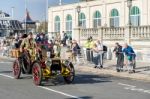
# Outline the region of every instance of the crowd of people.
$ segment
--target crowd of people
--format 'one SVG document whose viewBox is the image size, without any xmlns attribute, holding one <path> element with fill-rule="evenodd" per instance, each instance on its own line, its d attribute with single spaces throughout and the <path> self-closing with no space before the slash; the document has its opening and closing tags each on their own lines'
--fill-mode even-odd
<svg viewBox="0 0 150 99">
<path fill-rule="evenodd" d="M 130 74 L 135 72 L 135 68 L 136 64 L 135 59 L 136 55 L 132 47 L 130 46 L 126 43 L 122 46 L 118 43 L 116 43 L 113 51 L 115 55 L 117 60 L 116 65 L 116 71 L 119 72 L 123 71 L 124 70 L 128 70 Z M 94 40 L 93 41 L 92 37 L 89 37 L 85 43 L 84 46 L 84 53 L 86 56 L 87 61 L 90 62 L 94 63 L 94 68 L 98 68 L 100 69 L 104 68 L 103 65 L 104 65 L 103 62 L 105 53 L 107 53 L 107 47 L 104 45 L 103 44 L 100 40 L 97 40 L 95 43 Z"/>
<path fill-rule="evenodd" d="M 41 33 L 37 34 L 33 37 L 32 37 L 36 43 L 38 45 L 42 44 L 47 46 L 42 46 L 47 50 L 52 52 L 58 57 L 60 57 L 61 53 L 61 48 L 64 47 L 68 48 L 71 53 L 71 60 L 75 62 L 75 63 L 80 61 L 79 60 L 78 56 L 81 55 L 81 47 L 76 40 L 72 40 L 72 38 L 68 36 L 64 31 L 63 33 L 63 37 L 59 36 L 61 35 L 59 33 L 56 37 L 52 37 L 49 41 L 49 39 L 45 34 Z M 105 53 L 107 53 L 107 46 L 103 45 L 103 44 L 100 40 L 96 40 L 96 43 L 91 36 L 86 41 L 82 47 L 84 56 L 88 63 L 94 63 L 94 68 L 98 68 L 100 69 L 104 68 L 103 63 Z M 113 52 L 115 53 L 117 60 L 116 64 L 117 62 L 116 68 L 117 72 L 119 72 L 123 71 L 123 67 L 126 66 L 127 69 L 128 63 L 130 66 L 130 72 L 135 72 L 135 58 L 136 56 L 134 51 L 132 47 L 127 44 L 125 44 L 122 46 L 118 43 L 116 43 Z M 25 41 L 23 40 L 29 36 L 27 34 L 23 34 L 21 35 L 15 37 L 15 38 L 8 41 L 5 40 L 0 42 L 1 47 L 8 46 L 12 45 L 11 46 L 11 48 L 19 48 L 25 43 L 27 43 L 27 41 Z M 29 33 L 30 37 L 32 34 L 33 33 Z M 30 44 L 30 42 L 28 43 L 29 44 Z M 23 42 L 24 41 L 24 43 Z"/>
</svg>

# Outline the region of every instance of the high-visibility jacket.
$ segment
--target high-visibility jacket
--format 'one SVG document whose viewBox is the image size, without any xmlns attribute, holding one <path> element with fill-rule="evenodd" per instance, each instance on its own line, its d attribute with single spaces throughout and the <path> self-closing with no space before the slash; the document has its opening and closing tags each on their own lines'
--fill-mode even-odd
<svg viewBox="0 0 150 99">
<path fill-rule="evenodd" d="M 90 41 L 90 47 L 92 50 L 94 43 L 94 41 Z"/>
<path fill-rule="evenodd" d="M 90 48 L 90 44 L 91 42 L 90 41 L 86 41 L 84 45 L 85 48 Z"/>
</svg>

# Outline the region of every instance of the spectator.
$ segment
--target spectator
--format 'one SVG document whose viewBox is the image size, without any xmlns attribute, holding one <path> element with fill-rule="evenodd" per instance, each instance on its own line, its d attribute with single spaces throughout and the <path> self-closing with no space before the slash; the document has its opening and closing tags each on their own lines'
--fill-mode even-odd
<svg viewBox="0 0 150 99">
<path fill-rule="evenodd" d="M 90 54 L 91 58 L 90 56 L 90 61 L 93 62 L 93 50 L 92 50 L 94 43 L 92 36 L 90 36 Z"/>
<path fill-rule="evenodd" d="M 76 61 L 77 51 L 77 46 L 76 42 L 72 42 L 72 46 L 71 51 L 72 49 L 72 62 L 73 60 L 76 64 L 77 59 Z"/>
<path fill-rule="evenodd" d="M 68 38 L 67 34 L 63 31 L 63 45 L 66 46 L 66 41 Z"/>
<path fill-rule="evenodd" d="M 61 47 L 59 42 L 57 41 L 55 41 L 55 43 L 53 47 L 54 53 L 56 57 L 60 57 Z"/>
<path fill-rule="evenodd" d="M 93 52 L 93 61 L 95 65 L 94 69 L 95 68 L 97 68 L 99 64 L 99 59 L 100 61 L 99 56 L 99 50 L 97 45 L 96 42 L 93 46 L 92 50 Z"/>
<path fill-rule="evenodd" d="M 90 38 L 88 38 L 85 44 L 84 45 L 85 49 L 86 47 L 86 53 L 87 61 L 91 62 L 90 61 L 90 41 L 91 43 Z"/>
<path fill-rule="evenodd" d="M 104 55 L 103 50 L 103 44 L 99 41 L 101 40 L 97 40 L 97 45 L 99 52 L 100 57 L 99 60 L 100 58 L 99 63 L 99 67 L 102 68 L 103 68 L 103 59 Z"/>
<path fill-rule="evenodd" d="M 125 53 L 126 65 L 127 67 L 129 63 L 130 68 L 129 66 L 129 73 L 134 72 L 135 72 L 135 58 L 136 56 L 134 51 L 133 48 L 126 43 L 125 42 L 123 52 Z"/>
<path fill-rule="evenodd" d="M 118 42 L 117 44 L 116 42 L 115 47 L 113 51 L 115 54 L 117 59 L 117 63 L 116 68 L 117 72 L 119 72 L 123 70 L 124 60 L 124 55 L 122 51 L 122 47 Z"/>
</svg>

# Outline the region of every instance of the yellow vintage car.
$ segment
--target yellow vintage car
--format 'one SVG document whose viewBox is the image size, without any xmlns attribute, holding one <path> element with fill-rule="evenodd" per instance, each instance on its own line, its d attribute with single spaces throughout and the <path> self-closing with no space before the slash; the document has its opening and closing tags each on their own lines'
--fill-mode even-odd
<svg viewBox="0 0 150 99">
<path fill-rule="evenodd" d="M 47 50 L 42 50 L 32 54 L 33 55 L 29 54 L 29 51 L 25 51 L 24 53 L 20 54 L 19 50 L 17 51 L 19 55 L 16 58 L 16 59 L 13 64 L 13 73 L 15 78 L 18 79 L 19 79 L 21 74 L 32 74 L 33 81 L 35 85 L 41 85 L 44 80 L 52 79 L 57 77 L 61 75 L 64 79 L 65 82 L 68 83 L 68 84 L 73 82 L 75 75 L 75 70 L 73 64 L 67 59 L 61 59 L 60 57 L 56 57 L 53 52 L 45 51 Z M 23 58 L 22 56 L 23 54 Z"/>
<path fill-rule="evenodd" d="M 56 78 L 56 77 L 61 75 L 64 79 L 65 82 L 68 83 L 68 84 L 73 82 L 75 76 L 75 72 L 73 64 L 68 60 L 62 59 L 58 57 L 53 56 L 55 55 L 50 55 L 50 52 L 47 52 L 47 56 L 46 60 L 43 61 L 42 59 L 35 61 L 33 65 L 32 72 L 33 77 L 33 81 L 35 85 L 41 85 L 43 80 L 47 79 L 51 79 Z"/>
</svg>

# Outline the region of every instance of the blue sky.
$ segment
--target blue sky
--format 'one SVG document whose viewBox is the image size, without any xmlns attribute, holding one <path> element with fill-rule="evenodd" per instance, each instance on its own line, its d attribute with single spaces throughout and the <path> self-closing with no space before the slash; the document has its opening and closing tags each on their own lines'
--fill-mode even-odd
<svg viewBox="0 0 150 99">
<path fill-rule="evenodd" d="M 11 7 L 14 7 L 14 18 L 20 20 L 21 22 L 24 18 L 25 14 L 25 0 L 1 0 L 0 5 L 0 10 L 1 10 L 7 13 L 11 14 Z M 45 9 L 46 3 L 45 5 L 46 0 L 27 0 L 27 9 L 28 9 L 33 20 L 44 20 L 45 16 L 44 18 L 45 11 L 46 7 Z M 49 0 L 49 7 L 50 5 L 54 5 L 58 4 L 59 0 Z M 62 0 L 64 4 L 65 3 L 69 3 L 76 2 L 79 0 Z"/>
</svg>

